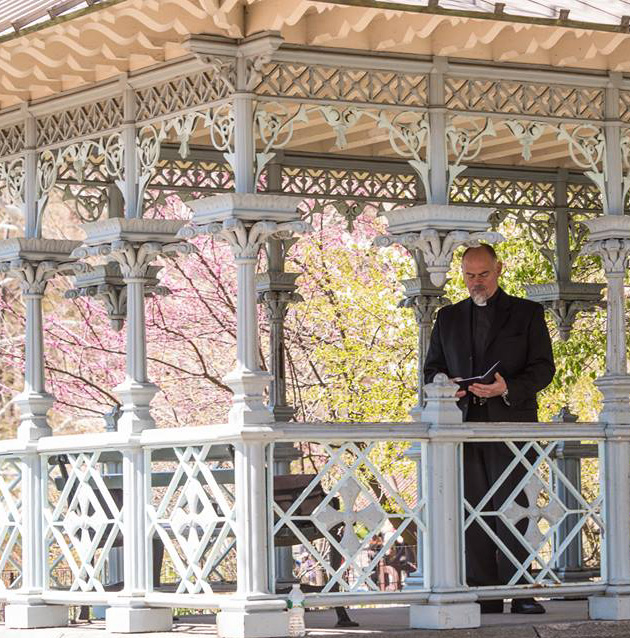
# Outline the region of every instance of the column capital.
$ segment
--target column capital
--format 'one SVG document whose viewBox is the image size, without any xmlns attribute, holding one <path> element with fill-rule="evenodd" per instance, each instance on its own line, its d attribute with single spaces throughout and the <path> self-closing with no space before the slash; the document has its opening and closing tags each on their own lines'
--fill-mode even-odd
<svg viewBox="0 0 630 638">
<path fill-rule="evenodd" d="M 390 233 L 376 238 L 374 244 L 379 247 L 386 247 L 397 243 L 411 251 L 419 250 L 422 254 L 432 284 L 441 288 L 445 283 L 455 250 L 462 245 L 475 246 L 482 242 L 492 244 L 505 240 L 500 233 L 489 231 L 490 225 L 488 219 L 493 210 L 489 208 L 428 204 L 404 209 L 397 209 L 383 213 L 387 220 Z"/>
<path fill-rule="evenodd" d="M 87 269 L 84 265 L 74 263 L 71 257 L 72 251 L 78 246 L 79 242 L 63 240 L 17 238 L 0 241 L 0 272 L 4 273 L 15 278 L 19 283 L 22 292 L 25 297 L 43 297 L 48 281 L 58 274 L 66 274 Z"/>
<path fill-rule="evenodd" d="M 582 250 L 582 254 L 600 256 L 607 275 L 625 273 L 630 255 L 630 217 L 619 215 L 605 215 L 584 222 L 589 230 L 589 237 Z"/>
<path fill-rule="evenodd" d="M 178 239 L 177 234 L 186 222 L 167 220 L 114 218 L 81 225 L 87 236 L 82 245 L 76 248 L 72 253 L 73 257 L 83 260 L 92 257 L 100 257 L 109 262 L 115 262 L 119 265 L 124 283 L 141 280 L 149 284 L 154 275 L 151 264 L 159 255 L 180 254 L 189 254 L 195 250 L 194 246 Z"/>
<path fill-rule="evenodd" d="M 104 265 L 95 266 L 86 272 L 77 274 L 75 278 L 75 287 L 65 293 L 66 298 L 75 299 L 82 297 L 93 297 L 103 302 L 112 328 L 118 333 L 123 328 L 127 310 L 127 288 L 119 264 L 115 262 L 111 262 Z M 157 276 L 162 267 L 158 266 L 149 266 L 146 274 L 144 295 L 148 297 L 153 295 L 162 296 L 170 293 L 169 289 L 160 285 Z"/>
</svg>

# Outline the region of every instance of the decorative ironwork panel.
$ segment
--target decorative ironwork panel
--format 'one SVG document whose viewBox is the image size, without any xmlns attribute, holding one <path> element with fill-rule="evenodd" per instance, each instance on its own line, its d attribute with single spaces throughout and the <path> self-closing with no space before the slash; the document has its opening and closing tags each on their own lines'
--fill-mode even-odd
<svg viewBox="0 0 630 638">
<path fill-rule="evenodd" d="M 180 77 L 165 83 L 145 89 L 137 91 L 137 120 L 140 121 L 167 116 L 175 112 L 204 105 L 228 96 L 233 90 L 235 67 L 231 65 L 224 65 L 218 70 L 210 70 L 187 76 Z"/>
<path fill-rule="evenodd" d="M 389 447 L 383 442 L 362 443 L 348 442 L 341 444 L 311 443 L 308 457 L 313 463 L 313 473 L 307 473 L 275 476 L 273 480 L 273 538 L 275 547 L 301 545 L 303 550 L 297 574 L 303 582 L 324 580 L 321 592 L 399 590 L 409 572 L 415 571 L 417 566 L 417 536 L 426 532 L 424 521 L 425 500 L 418 498 L 416 463 L 408 459 L 396 460 L 396 475 L 385 475 L 379 468 L 379 461 L 387 457 Z"/>
<path fill-rule="evenodd" d="M 529 584 L 560 584 L 562 580 L 558 572 L 572 543 L 580 542 L 591 556 L 591 568 L 599 565 L 599 540 L 604 531 L 602 513 L 603 497 L 597 485 L 573 483 L 566 475 L 562 461 L 555 457 L 554 451 L 560 442 L 499 443 L 482 445 L 506 445 L 504 469 L 497 470 L 498 478 L 485 494 L 476 494 L 476 502 L 470 502 L 472 492 L 465 486 L 465 545 L 475 537 L 474 553 L 494 554 L 498 549 L 499 568 L 506 580 L 506 585 Z M 464 463 L 464 484 L 468 482 Z M 468 578 L 475 577 L 469 573 Z"/>
<path fill-rule="evenodd" d="M 594 211 L 602 211 L 602 198 L 600 190 L 596 185 L 589 183 L 567 183 L 567 200 L 568 208 L 573 210 Z"/>
<path fill-rule="evenodd" d="M 159 161 L 156 167 L 148 188 L 173 190 L 181 193 L 203 191 L 226 192 L 234 189 L 234 175 L 229 163 L 207 160 L 195 160 L 168 159 Z"/>
<path fill-rule="evenodd" d="M 586 119 L 604 119 L 604 90 L 600 88 L 592 88 L 536 83 L 528 83 L 506 80 L 491 80 L 445 77 L 445 101 L 447 108 L 464 111 L 531 115 Z"/>
<path fill-rule="evenodd" d="M 101 132 L 119 127 L 123 124 L 124 116 L 123 105 L 121 96 L 115 96 L 102 101 L 84 105 L 76 108 L 44 116 L 37 119 L 37 146 L 43 147 L 62 143 L 76 138 L 91 137 Z"/>
<path fill-rule="evenodd" d="M 234 480 L 233 462 L 225 452 L 225 446 L 204 445 L 147 451 L 147 466 L 152 468 L 151 474 L 147 473 L 147 494 L 151 495 L 147 508 L 147 545 L 154 553 L 163 549 L 164 555 L 161 571 L 161 579 L 166 585 L 175 583 L 176 593 L 211 593 L 214 583 L 236 583 L 236 546 Z"/>
<path fill-rule="evenodd" d="M 427 106 L 427 76 L 422 74 L 401 73 L 394 71 L 386 71 L 340 68 L 327 66 L 314 66 L 303 64 L 282 62 L 268 64 L 263 67 L 261 79 L 254 90 L 260 95 L 366 103 L 411 106 Z"/>
<path fill-rule="evenodd" d="M 620 102 L 619 107 L 620 111 L 619 114 L 620 120 L 626 122 L 630 122 L 630 91 L 620 91 L 619 94 Z"/>
<path fill-rule="evenodd" d="M 398 173 L 391 171 L 375 171 L 351 169 L 306 167 L 282 167 L 282 189 L 283 193 L 298 194 L 310 197 L 332 197 L 375 200 L 396 202 L 416 201 L 418 197 L 419 178 L 415 172 Z"/>
<path fill-rule="evenodd" d="M 44 537 L 47 548 L 47 588 L 86 592 L 95 591 L 102 592 L 106 581 L 107 565 L 111 548 L 123 546 L 122 515 L 123 495 L 121 469 L 122 453 L 97 451 L 67 454 L 42 458 L 44 476 L 49 475 L 44 506 Z"/>
<path fill-rule="evenodd" d="M 0 592 L 20 587 L 22 570 L 22 514 L 21 507 L 22 493 L 21 471 L 19 459 L 13 458 L 2 458 L 0 462 L 0 575 Z"/>
<path fill-rule="evenodd" d="M 17 124 L 0 130 L 0 157 L 10 156 L 23 151 L 25 145 L 24 130 L 24 126 L 21 124 Z"/>
<path fill-rule="evenodd" d="M 455 203 L 478 204 L 484 206 L 537 208 L 549 209 L 555 205 L 555 184 L 551 182 L 541 182 L 532 180 L 514 179 L 495 177 L 481 177 L 460 175 L 453 180 L 450 193 L 450 201 Z"/>
</svg>

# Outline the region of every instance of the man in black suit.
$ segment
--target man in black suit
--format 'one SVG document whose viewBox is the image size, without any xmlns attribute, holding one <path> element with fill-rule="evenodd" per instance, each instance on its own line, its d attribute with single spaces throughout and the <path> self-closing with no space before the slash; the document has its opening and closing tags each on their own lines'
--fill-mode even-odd
<svg viewBox="0 0 630 638">
<path fill-rule="evenodd" d="M 493 382 L 488 384 L 475 383 L 456 394 L 464 421 L 481 422 L 496 421 L 537 422 L 536 394 L 550 383 L 555 372 L 551 343 L 541 304 L 508 295 L 497 284 L 503 267 L 491 245 L 466 249 L 462 259 L 462 273 L 471 298 L 439 310 L 433 330 L 424 368 L 425 381 L 430 383 L 438 372 L 446 373 L 451 379 L 468 378 L 484 374 L 496 361 L 500 363 Z M 464 497 L 475 508 L 513 459 L 513 454 L 504 443 L 464 443 Z M 466 561 L 467 581 L 470 586 L 506 585 L 515 573 L 515 567 L 483 529 L 475 522 L 466 529 Z M 486 521 L 521 564 L 529 554 L 516 537 L 495 517 L 485 517 Z M 520 464 L 507 478 L 484 509 L 495 511 L 499 509 L 524 475 L 525 468 Z M 545 613 L 544 607 L 531 599 L 513 599 L 511 611 L 515 613 Z M 482 613 L 499 613 L 503 611 L 503 600 L 481 602 Z M 527 497 L 522 492 L 517 498 L 518 503 L 527 507 Z M 517 524 L 517 529 L 526 529 L 528 520 Z"/>
</svg>

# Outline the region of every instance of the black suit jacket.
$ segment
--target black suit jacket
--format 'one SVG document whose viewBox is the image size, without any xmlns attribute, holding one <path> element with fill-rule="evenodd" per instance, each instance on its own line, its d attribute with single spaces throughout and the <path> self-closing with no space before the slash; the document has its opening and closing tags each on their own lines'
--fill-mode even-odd
<svg viewBox="0 0 630 638">
<path fill-rule="evenodd" d="M 494 320 L 486 344 L 484 361 L 481 369 L 486 370 L 497 361 L 501 361 L 498 371 L 506 379 L 509 395 L 509 407 L 500 396 L 489 399 L 487 403 L 489 421 L 537 421 L 537 407 L 536 394 L 550 383 L 555 372 L 551 342 L 545 321 L 543 307 L 538 303 L 508 295 L 501 288 L 496 301 Z M 424 368 L 425 382 L 429 383 L 437 373 L 444 372 L 451 378 L 457 377 L 468 378 L 473 375 L 472 324 L 472 302 L 470 298 L 456 304 L 442 308 L 438 313 L 432 333 Z M 467 393 L 458 403 L 466 420 L 471 393 Z"/>
</svg>

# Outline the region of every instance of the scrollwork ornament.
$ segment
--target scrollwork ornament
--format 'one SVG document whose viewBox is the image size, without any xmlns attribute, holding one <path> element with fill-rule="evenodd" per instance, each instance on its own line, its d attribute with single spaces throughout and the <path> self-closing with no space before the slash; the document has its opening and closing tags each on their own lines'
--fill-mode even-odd
<svg viewBox="0 0 630 638">
<path fill-rule="evenodd" d="M 597 126 L 589 124 L 581 124 L 570 129 L 568 124 L 559 124 L 558 129 L 557 140 L 566 142 L 571 158 L 597 186 L 601 194 L 604 214 L 608 212 L 608 205 L 606 191 L 606 185 L 605 138 L 603 130 Z"/>
<path fill-rule="evenodd" d="M 447 126 L 445 132 L 448 144 L 455 158 L 453 162 L 448 165 L 448 192 L 450 192 L 453 181 L 467 168 L 466 162 L 471 162 L 478 156 L 482 149 L 485 137 L 494 137 L 497 135 L 491 118 L 486 118 L 483 125 L 472 123 L 466 126 L 457 126 L 453 124 Z"/>
<path fill-rule="evenodd" d="M 378 125 L 388 131 L 391 148 L 400 156 L 407 159 L 409 163 L 420 176 L 425 191 L 427 202 L 432 201 L 429 177 L 429 165 L 426 159 L 422 157 L 422 150 L 426 152 L 430 131 L 429 121 L 425 114 L 403 112 L 396 115 L 390 120 L 389 115 L 384 111 L 378 114 Z"/>
<path fill-rule="evenodd" d="M 83 223 L 87 223 L 96 221 L 102 217 L 108 204 L 108 194 L 106 190 L 102 188 L 81 185 L 77 187 L 73 185 L 67 184 L 63 192 L 63 201 L 72 203 L 76 215 Z"/>
<path fill-rule="evenodd" d="M 257 109 L 254 115 L 255 130 L 259 139 L 262 144 L 263 150 L 256 153 L 256 174 L 254 183 L 258 183 L 259 177 L 263 169 L 276 154 L 277 150 L 285 147 L 293 139 L 294 127 L 297 122 L 308 122 L 307 109 L 303 104 L 293 113 L 281 105 L 276 105 L 279 110 L 271 111 L 266 106 Z"/>
<path fill-rule="evenodd" d="M 167 122 L 166 126 L 166 130 L 174 129 L 180 144 L 178 151 L 181 158 L 185 160 L 188 156 L 190 151 L 189 143 L 193 133 L 197 125 L 198 120 L 205 119 L 204 113 L 192 112 L 177 117 Z"/>
<path fill-rule="evenodd" d="M 217 150 L 223 152 L 223 156 L 233 169 L 235 168 L 235 158 L 233 136 L 235 121 L 233 109 L 231 104 L 225 104 L 216 108 L 208 110 L 205 115 L 204 124 L 208 129 L 212 146 Z"/>
<path fill-rule="evenodd" d="M 508 120 L 505 123 L 507 127 L 522 146 L 522 156 L 526 161 L 530 161 L 532 156 L 532 146 L 544 133 L 547 126 L 544 122 Z"/>
<path fill-rule="evenodd" d="M 4 183 L 8 201 L 17 206 L 23 205 L 24 199 L 24 188 L 25 182 L 24 163 L 24 159 L 21 157 L 10 161 L 6 161 L 0 162 L 0 182 Z"/>
</svg>

